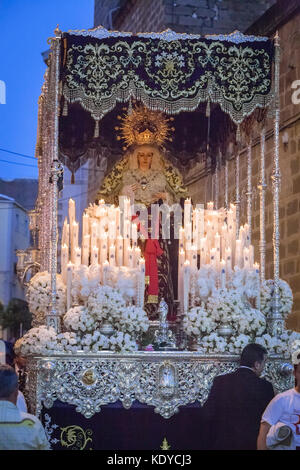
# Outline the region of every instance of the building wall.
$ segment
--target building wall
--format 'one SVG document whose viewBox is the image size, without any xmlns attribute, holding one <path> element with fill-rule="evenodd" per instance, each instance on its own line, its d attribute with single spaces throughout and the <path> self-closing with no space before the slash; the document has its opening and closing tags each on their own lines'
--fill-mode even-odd
<svg viewBox="0 0 300 470">
<path fill-rule="evenodd" d="M 229 33 L 237 29 L 244 31 L 253 21 L 264 13 L 277 0 L 253 0 L 249 1 L 233 0 L 125 0 L 95 0 L 95 10 L 94 25 L 102 25 L 109 29 L 116 29 L 122 31 L 162 31 L 169 28 L 177 32 L 185 32 L 203 34 Z M 112 23 L 108 20 L 110 16 Z"/>
<path fill-rule="evenodd" d="M 15 250 L 20 249 L 26 249 L 29 245 L 29 223 L 26 211 L 13 200 L 0 198 L 0 244 L 1 248 L 0 253 L 0 302 L 5 305 L 13 298 L 24 299 L 24 291 L 17 278 L 16 273 L 16 268 L 17 258 Z"/>
</svg>

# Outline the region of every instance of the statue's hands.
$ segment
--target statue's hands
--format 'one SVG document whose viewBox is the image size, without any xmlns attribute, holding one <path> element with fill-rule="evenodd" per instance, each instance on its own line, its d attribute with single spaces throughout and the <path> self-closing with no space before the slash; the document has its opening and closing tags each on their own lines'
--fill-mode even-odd
<svg viewBox="0 0 300 470">
<path fill-rule="evenodd" d="M 127 185 L 123 187 L 122 193 L 127 196 L 132 197 L 130 196 L 134 196 L 135 191 L 139 188 L 139 184 L 135 183 L 131 185 Z"/>
<path fill-rule="evenodd" d="M 159 199 L 163 199 L 161 200 L 166 201 L 167 199 L 167 193 L 165 192 L 159 192 L 155 194 L 154 194 L 152 198 L 151 202 L 155 202 L 159 200 Z"/>
</svg>

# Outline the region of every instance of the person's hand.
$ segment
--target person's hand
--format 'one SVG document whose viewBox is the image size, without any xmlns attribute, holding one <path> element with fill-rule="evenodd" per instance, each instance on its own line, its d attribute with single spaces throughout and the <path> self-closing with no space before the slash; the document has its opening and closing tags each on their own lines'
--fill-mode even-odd
<svg viewBox="0 0 300 470">
<path fill-rule="evenodd" d="M 140 185 L 137 183 L 135 183 L 131 185 L 127 185 L 123 187 L 122 193 L 123 195 L 131 197 L 134 196 L 135 192 L 139 187 Z"/>
</svg>

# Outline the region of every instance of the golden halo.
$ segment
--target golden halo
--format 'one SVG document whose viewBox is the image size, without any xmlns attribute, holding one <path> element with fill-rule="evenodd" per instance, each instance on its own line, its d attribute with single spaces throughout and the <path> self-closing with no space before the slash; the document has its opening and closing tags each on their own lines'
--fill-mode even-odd
<svg viewBox="0 0 300 470">
<path fill-rule="evenodd" d="M 170 132 L 176 130 L 168 123 L 174 119 L 172 118 L 167 118 L 162 112 L 150 110 L 142 105 L 137 105 L 124 117 L 118 116 L 118 118 L 121 122 L 121 126 L 114 128 L 120 131 L 121 136 L 116 137 L 118 140 L 123 139 L 125 142 L 127 148 L 134 144 L 140 145 L 147 144 L 151 145 L 152 144 L 163 145 L 166 140 L 173 140 L 169 136 Z"/>
</svg>

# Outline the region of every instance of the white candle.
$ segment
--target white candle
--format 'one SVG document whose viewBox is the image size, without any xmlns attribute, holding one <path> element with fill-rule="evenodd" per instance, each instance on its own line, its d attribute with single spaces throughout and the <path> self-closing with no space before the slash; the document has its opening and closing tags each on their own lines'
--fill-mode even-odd
<svg viewBox="0 0 300 470">
<path fill-rule="evenodd" d="M 192 225 L 189 221 L 185 226 L 185 235 L 186 243 L 191 243 L 192 241 Z"/>
<path fill-rule="evenodd" d="M 109 232 L 109 238 L 111 242 L 115 240 L 116 236 L 116 225 L 115 221 L 110 221 L 109 224 L 109 229 L 108 234 Z"/>
<path fill-rule="evenodd" d="M 127 238 L 125 238 L 124 241 L 124 248 L 123 252 L 124 262 L 124 266 L 129 266 L 129 256 L 130 240 Z"/>
<path fill-rule="evenodd" d="M 89 261 L 90 243 L 90 236 L 89 234 L 85 234 L 83 237 L 82 246 L 82 264 L 87 266 L 89 265 Z"/>
<path fill-rule="evenodd" d="M 82 238 L 83 240 L 84 236 L 89 234 L 89 215 L 86 213 L 84 213 L 82 217 Z"/>
<path fill-rule="evenodd" d="M 190 264 L 192 269 L 195 270 L 197 269 L 197 247 L 194 245 L 192 245 L 191 250 L 191 259 Z"/>
<path fill-rule="evenodd" d="M 76 211 L 75 202 L 73 199 L 69 199 L 68 209 L 69 221 L 71 227 L 72 225 L 72 224 L 75 219 L 75 215 Z"/>
<path fill-rule="evenodd" d="M 115 245 L 113 244 L 112 243 L 109 247 L 109 262 L 110 266 L 114 267 L 115 265 Z"/>
<path fill-rule="evenodd" d="M 133 247 L 136 247 L 137 245 L 137 224 L 133 223 L 131 227 L 132 227 L 132 243 Z"/>
<path fill-rule="evenodd" d="M 250 268 L 249 252 L 249 248 L 245 247 L 243 251 L 243 257 L 244 263 L 244 267 L 248 269 Z"/>
<path fill-rule="evenodd" d="M 199 247 L 198 237 L 199 231 L 199 212 L 196 208 L 194 211 L 193 209 L 193 245 L 195 245 L 198 251 Z"/>
<path fill-rule="evenodd" d="M 231 248 L 229 247 L 225 249 L 225 253 L 226 271 L 227 275 L 229 278 L 231 273 L 232 267 L 232 263 Z"/>
<path fill-rule="evenodd" d="M 118 236 L 116 242 L 116 259 L 118 267 L 123 266 L 123 238 L 120 236 Z"/>
<path fill-rule="evenodd" d="M 138 247 L 134 247 L 134 267 L 137 267 L 139 263 L 139 259 L 141 258 L 141 249 Z"/>
<path fill-rule="evenodd" d="M 221 239 L 219 233 L 217 232 L 214 238 L 215 242 L 214 247 L 216 248 L 217 254 L 220 260 L 221 251 L 220 248 L 220 241 Z"/>
<path fill-rule="evenodd" d="M 100 263 L 103 264 L 106 260 L 107 262 L 108 248 L 108 239 L 107 234 L 105 231 L 102 235 L 102 236 L 100 239 Z"/>
<path fill-rule="evenodd" d="M 97 246 L 98 232 L 98 226 L 97 222 L 93 222 L 91 226 L 91 248 L 95 246 Z M 100 234 L 100 239 L 101 237 L 104 234 Z"/>
<path fill-rule="evenodd" d="M 243 264 L 243 260 L 241 248 L 242 248 L 241 245 L 242 244 L 241 240 L 239 240 L 237 239 L 235 243 L 235 265 L 239 267 L 240 268 L 242 268 Z"/>
<path fill-rule="evenodd" d="M 61 244 L 63 245 L 67 245 L 69 248 L 70 243 L 69 232 L 69 225 L 67 221 L 67 218 L 65 218 L 63 227 L 62 236 Z"/>
<path fill-rule="evenodd" d="M 245 235 L 244 242 L 244 246 L 249 247 L 250 243 L 250 228 L 248 223 L 247 222 L 244 226 L 244 231 Z"/>
<path fill-rule="evenodd" d="M 70 261 L 67 265 L 67 312 L 72 306 L 72 293 L 71 295 L 72 285 L 73 267 L 73 263 L 71 262 Z"/>
<path fill-rule="evenodd" d="M 120 209 L 118 206 L 115 211 L 115 215 L 116 219 L 115 218 L 116 228 L 116 237 L 120 236 L 121 230 L 121 222 L 120 213 Z"/>
<path fill-rule="evenodd" d="M 144 306 L 144 301 L 145 283 L 145 259 L 141 257 L 139 260 L 140 279 L 140 287 L 139 292 L 140 290 L 140 295 L 139 304 L 142 309 Z"/>
<path fill-rule="evenodd" d="M 249 245 L 249 266 L 251 270 L 254 266 L 254 247 L 253 245 Z"/>
<path fill-rule="evenodd" d="M 222 259 L 220 263 L 220 275 L 221 287 L 223 290 L 226 286 L 226 264 L 225 260 Z"/>
<path fill-rule="evenodd" d="M 75 249 L 75 266 L 77 267 L 81 265 L 81 248 L 77 247 Z"/>
<path fill-rule="evenodd" d="M 206 258 L 207 252 L 206 247 L 207 249 L 207 241 L 206 237 L 204 237 L 200 239 L 200 267 L 206 264 L 207 263 L 207 259 Z"/>
<path fill-rule="evenodd" d="M 187 259 L 184 263 L 183 284 L 183 309 L 185 313 L 188 311 L 189 305 L 188 298 L 189 300 L 190 282 L 190 264 L 188 260 Z"/>
<path fill-rule="evenodd" d="M 98 246 L 95 246 L 95 245 L 91 247 L 91 264 L 93 265 L 97 265 L 99 261 L 99 250 Z"/>
<path fill-rule="evenodd" d="M 73 221 L 72 225 L 72 229 L 71 248 L 71 260 L 75 265 L 76 248 L 78 248 L 78 238 L 79 224 L 75 221 Z"/>
<path fill-rule="evenodd" d="M 68 246 L 65 244 L 63 244 L 61 250 L 61 272 L 63 280 L 63 281 L 66 285 L 67 281 L 67 267 L 69 260 Z"/>
<path fill-rule="evenodd" d="M 109 263 L 106 259 L 106 261 L 104 261 L 102 268 L 103 273 L 102 275 L 103 285 L 106 285 L 107 281 L 107 276 L 109 267 Z"/>
<path fill-rule="evenodd" d="M 213 210 L 214 206 L 214 203 L 215 202 L 211 201 L 207 203 L 207 210 L 211 210 L 209 211 Z"/>
<path fill-rule="evenodd" d="M 217 270 L 217 263 L 216 252 L 216 248 L 211 248 L 210 253 L 210 263 L 213 268 L 213 269 Z"/>
<path fill-rule="evenodd" d="M 184 202 L 184 227 L 186 231 L 187 225 L 187 224 L 191 224 L 191 212 L 192 208 L 191 204 L 191 200 L 190 198 L 186 198 Z"/>
<path fill-rule="evenodd" d="M 134 264 L 133 249 L 134 248 L 130 247 L 128 249 L 128 266 L 129 268 L 133 268 Z"/>
</svg>

